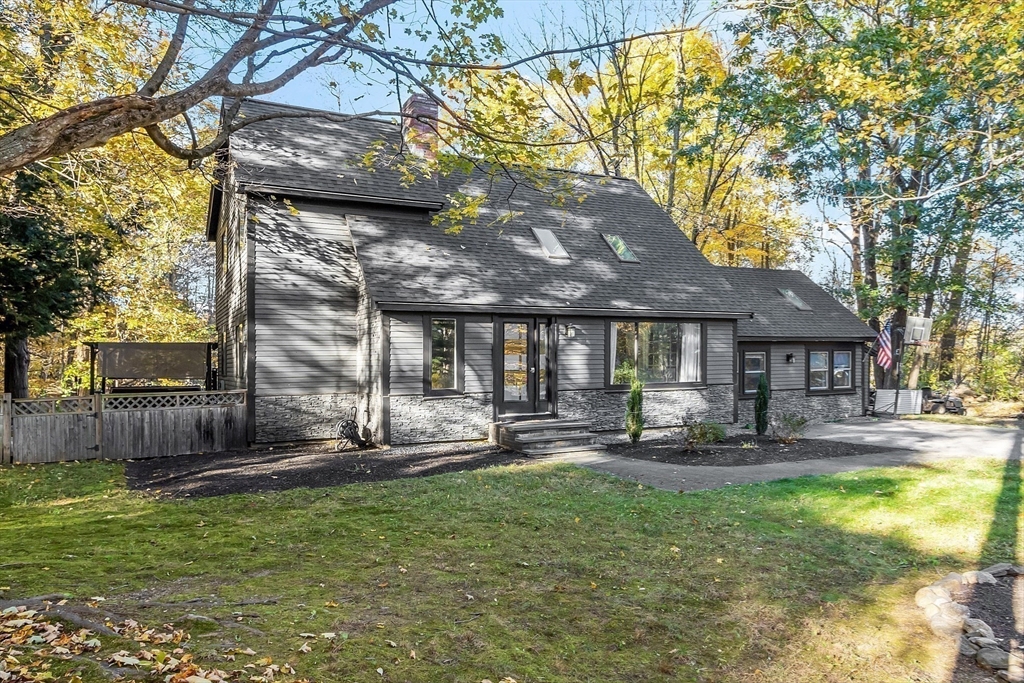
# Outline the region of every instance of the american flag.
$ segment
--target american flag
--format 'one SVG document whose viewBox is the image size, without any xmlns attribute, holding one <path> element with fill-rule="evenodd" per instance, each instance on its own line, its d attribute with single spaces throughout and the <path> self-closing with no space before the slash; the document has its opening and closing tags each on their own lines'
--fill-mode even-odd
<svg viewBox="0 0 1024 683">
<path fill-rule="evenodd" d="M 891 329 L 890 324 L 888 321 L 884 328 L 879 334 L 876 342 L 878 347 L 876 359 L 877 364 L 888 371 L 892 366 L 892 352 Z"/>
</svg>

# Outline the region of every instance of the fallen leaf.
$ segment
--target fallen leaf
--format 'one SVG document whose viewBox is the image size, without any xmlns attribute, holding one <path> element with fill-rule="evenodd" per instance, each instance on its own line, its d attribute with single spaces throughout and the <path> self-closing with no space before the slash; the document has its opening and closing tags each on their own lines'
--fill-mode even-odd
<svg viewBox="0 0 1024 683">
<path fill-rule="evenodd" d="M 397 648 L 397 644 L 395 641 L 389 640 L 384 641 L 391 647 L 393 648 Z"/>
<path fill-rule="evenodd" d="M 381 668 L 377 668 L 376 671 L 380 676 L 383 676 L 384 674 L 384 670 Z"/>
<path fill-rule="evenodd" d="M 326 633 L 321 633 L 321 637 L 326 638 L 324 639 L 332 640 L 336 638 L 337 637 L 337 633 L 333 632 L 324 632 Z"/>
<path fill-rule="evenodd" d="M 312 651 L 312 649 L 310 648 L 308 643 L 304 642 L 301 646 L 298 651 L 302 653 L 308 653 Z"/>
<path fill-rule="evenodd" d="M 329 600 L 331 601 L 326 602 L 324 606 L 327 607 L 338 607 L 339 605 L 340 604 L 333 600 Z"/>
<path fill-rule="evenodd" d="M 416 660 L 416 654 L 415 650 L 411 650 L 410 653 L 410 659 L 415 660 Z"/>
</svg>

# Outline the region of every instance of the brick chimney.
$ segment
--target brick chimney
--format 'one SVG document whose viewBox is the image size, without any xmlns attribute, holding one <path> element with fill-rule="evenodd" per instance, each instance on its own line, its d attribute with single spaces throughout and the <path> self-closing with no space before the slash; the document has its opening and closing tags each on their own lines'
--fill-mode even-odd
<svg viewBox="0 0 1024 683">
<path fill-rule="evenodd" d="M 438 112 L 438 106 L 433 100 L 423 93 L 412 93 L 402 107 L 402 128 L 404 144 L 416 156 L 432 161 L 436 159 L 438 143 L 438 136 L 436 131 Z"/>
</svg>

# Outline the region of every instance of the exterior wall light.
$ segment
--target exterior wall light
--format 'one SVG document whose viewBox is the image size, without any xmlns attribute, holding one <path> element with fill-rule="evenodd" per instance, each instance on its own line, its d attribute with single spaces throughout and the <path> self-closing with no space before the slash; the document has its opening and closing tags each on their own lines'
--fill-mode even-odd
<svg viewBox="0 0 1024 683">
<path fill-rule="evenodd" d="M 795 362 L 795 354 L 793 353 L 787 353 L 786 356 L 786 362 L 791 364 Z"/>
<path fill-rule="evenodd" d="M 564 337 L 571 339 L 575 337 L 577 328 L 573 323 L 568 323 L 563 326 L 562 332 Z"/>
</svg>

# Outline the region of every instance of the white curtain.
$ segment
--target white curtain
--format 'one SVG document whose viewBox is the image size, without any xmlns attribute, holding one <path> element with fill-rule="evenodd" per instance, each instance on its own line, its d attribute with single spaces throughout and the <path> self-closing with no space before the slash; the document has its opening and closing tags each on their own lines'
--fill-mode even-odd
<svg viewBox="0 0 1024 683">
<path fill-rule="evenodd" d="M 681 345 L 680 373 L 679 382 L 701 382 L 701 361 L 700 356 L 701 348 L 701 323 L 684 323 L 680 325 L 681 331 Z"/>
</svg>

